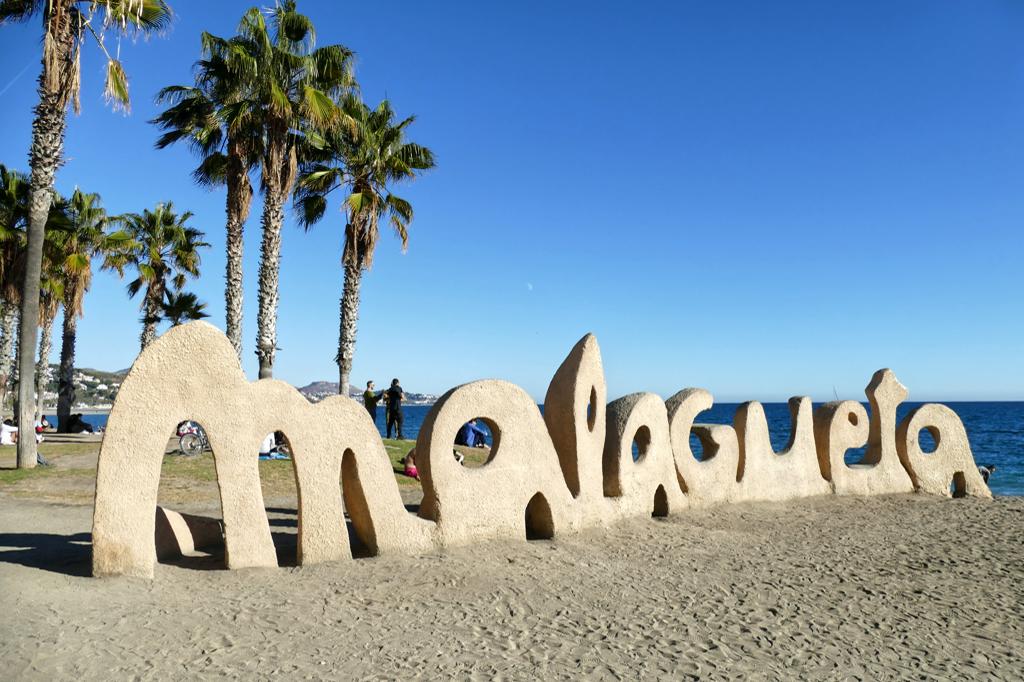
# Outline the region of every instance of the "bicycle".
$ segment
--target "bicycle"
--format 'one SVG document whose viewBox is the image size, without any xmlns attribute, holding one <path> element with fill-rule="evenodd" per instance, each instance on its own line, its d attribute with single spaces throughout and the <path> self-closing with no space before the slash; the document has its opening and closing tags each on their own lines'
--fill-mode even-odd
<svg viewBox="0 0 1024 682">
<path fill-rule="evenodd" d="M 207 436 L 201 425 L 195 422 L 189 421 L 179 423 L 177 431 L 179 437 L 179 447 L 182 452 L 187 455 L 192 456 L 198 455 L 205 450 L 211 449 Z"/>
</svg>

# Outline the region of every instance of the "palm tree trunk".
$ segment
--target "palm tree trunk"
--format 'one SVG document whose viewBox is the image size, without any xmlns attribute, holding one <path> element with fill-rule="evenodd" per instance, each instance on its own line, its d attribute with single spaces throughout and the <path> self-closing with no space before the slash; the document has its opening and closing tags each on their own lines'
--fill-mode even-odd
<svg viewBox="0 0 1024 682">
<path fill-rule="evenodd" d="M 33 134 L 30 151 L 30 210 L 26 251 L 25 279 L 23 283 L 19 340 L 19 360 L 20 368 L 18 421 L 21 428 L 31 427 L 34 420 L 33 375 L 39 314 L 39 296 L 42 253 L 46 222 L 51 202 L 56 171 L 62 163 L 63 144 L 66 122 L 66 92 L 62 98 L 62 89 L 70 89 L 71 61 L 73 38 L 67 2 L 55 2 L 47 10 L 46 21 L 48 34 L 39 82 L 39 102 L 34 109 Z M 35 438 L 18 438 L 17 468 L 36 467 L 37 455 Z"/>
<path fill-rule="evenodd" d="M 20 362 L 20 343 L 15 343 L 14 347 L 11 377 L 10 379 L 12 394 L 12 412 L 14 417 L 18 417 Z M 20 340 L 21 330 L 21 325 L 20 307 L 16 318 L 14 339 Z"/>
<path fill-rule="evenodd" d="M 281 231 L 284 219 L 284 203 L 291 189 L 294 173 L 294 156 L 290 159 L 286 146 L 287 126 L 285 121 L 273 120 L 268 126 L 268 149 L 264 161 L 263 174 L 265 189 L 264 209 L 261 221 L 263 233 L 259 274 L 257 355 L 259 360 L 259 379 L 272 378 L 276 347 L 276 327 L 279 296 L 279 282 Z"/>
<path fill-rule="evenodd" d="M 15 323 L 17 316 L 17 306 L 10 302 L 4 301 L 0 310 L 0 410 L 6 401 L 9 380 L 11 376 L 13 361 L 12 354 L 14 349 L 15 331 Z"/>
<path fill-rule="evenodd" d="M 349 393 L 350 377 L 353 361 L 357 329 L 358 311 L 360 300 L 359 295 L 364 258 L 360 256 L 356 265 L 347 262 L 344 267 L 344 283 L 341 304 L 339 346 L 337 361 L 340 375 L 339 388 L 339 394 L 346 397 Z"/>
<path fill-rule="evenodd" d="M 147 288 L 144 307 L 143 330 L 140 339 L 142 352 L 155 341 L 157 325 L 161 318 L 161 308 L 160 304 L 163 300 L 163 288 L 156 282 L 152 282 Z M 162 277 L 162 273 L 158 273 L 158 277 Z"/>
<path fill-rule="evenodd" d="M 51 372 L 49 364 L 49 360 L 52 349 L 52 333 L 55 316 L 47 315 L 44 320 L 40 341 L 39 356 L 35 369 L 36 375 L 36 392 L 37 396 L 36 411 L 37 417 L 41 419 L 43 415 L 45 396 L 45 391 L 51 379 Z"/>
<path fill-rule="evenodd" d="M 266 197 L 262 222 L 263 235 L 259 273 L 257 354 L 259 359 L 259 379 L 272 378 L 276 347 L 276 327 L 277 317 L 281 238 L 281 225 L 283 221 L 283 203 L 279 197 L 271 197 L 269 190 Z"/>
<path fill-rule="evenodd" d="M 65 307 L 64 310 L 61 357 L 59 373 L 57 416 L 58 418 L 57 433 L 67 433 L 72 408 L 77 399 L 74 383 L 74 367 L 77 325 L 77 317 Z M 73 293 L 66 290 L 65 294 L 72 300 Z"/>
<path fill-rule="evenodd" d="M 226 334 L 241 362 L 242 353 L 243 281 L 243 227 L 248 215 L 253 192 L 249 180 L 241 142 L 233 139 L 229 142 L 227 174 L 227 242 L 226 246 L 227 254 L 225 300 L 226 304 Z"/>
</svg>

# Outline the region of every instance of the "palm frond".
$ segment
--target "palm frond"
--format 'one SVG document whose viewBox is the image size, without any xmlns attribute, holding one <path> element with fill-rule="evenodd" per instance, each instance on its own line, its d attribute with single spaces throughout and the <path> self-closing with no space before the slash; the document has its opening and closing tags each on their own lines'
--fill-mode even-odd
<svg viewBox="0 0 1024 682">
<path fill-rule="evenodd" d="M 128 89 L 128 77 L 120 61 L 116 59 L 109 59 L 107 65 L 104 92 L 105 102 L 109 104 L 113 102 L 113 111 L 123 110 L 126 114 L 130 112 L 130 103 Z"/>
</svg>

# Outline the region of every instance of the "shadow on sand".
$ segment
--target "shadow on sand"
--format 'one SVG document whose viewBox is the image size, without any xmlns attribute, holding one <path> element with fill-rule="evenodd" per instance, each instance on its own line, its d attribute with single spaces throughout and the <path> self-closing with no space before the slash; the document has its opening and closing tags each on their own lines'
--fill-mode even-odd
<svg viewBox="0 0 1024 682">
<path fill-rule="evenodd" d="M 70 535 L 65 535 L 38 533 L 0 533 L 0 562 L 16 564 L 71 576 L 91 576 L 91 533 L 82 532 Z"/>
</svg>

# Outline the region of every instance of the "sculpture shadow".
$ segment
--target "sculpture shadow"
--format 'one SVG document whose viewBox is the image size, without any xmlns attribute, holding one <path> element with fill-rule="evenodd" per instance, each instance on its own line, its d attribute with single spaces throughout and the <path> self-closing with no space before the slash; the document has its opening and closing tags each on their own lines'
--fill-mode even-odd
<svg viewBox="0 0 1024 682">
<path fill-rule="evenodd" d="M 81 532 L 69 535 L 38 533 L 0 533 L 0 562 L 20 565 L 70 576 L 87 577 L 91 575 L 91 556 L 92 552 L 90 532 Z"/>
</svg>

